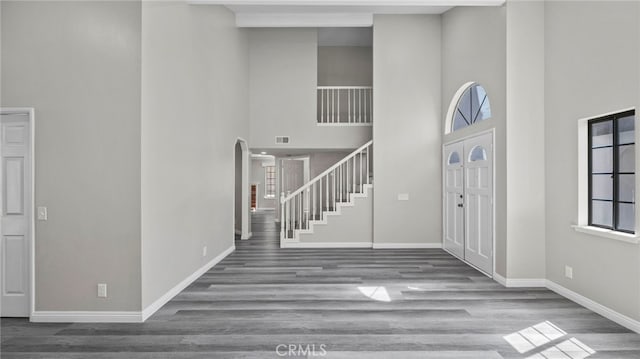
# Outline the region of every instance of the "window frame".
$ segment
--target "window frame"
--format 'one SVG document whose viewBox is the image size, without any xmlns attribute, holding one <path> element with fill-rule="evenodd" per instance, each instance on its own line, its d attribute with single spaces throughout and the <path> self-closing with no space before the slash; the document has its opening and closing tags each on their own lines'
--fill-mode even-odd
<svg viewBox="0 0 640 359">
<path fill-rule="evenodd" d="M 445 125 L 444 129 L 445 135 L 455 133 L 453 132 L 461 131 L 474 125 L 487 120 L 491 120 L 493 118 L 493 114 L 491 111 L 491 102 L 489 93 L 483 85 L 475 81 L 471 81 L 464 84 L 456 91 L 450 103 L 445 120 Z M 466 92 L 470 92 L 470 100 L 471 98 L 471 92 L 474 87 L 478 87 L 482 88 L 485 94 L 485 98 L 481 101 L 474 117 L 470 123 L 465 117 L 459 110 L 461 102 L 465 97 Z M 467 125 L 454 130 L 456 122 L 456 117 L 459 112 L 464 117 Z M 486 101 L 491 115 L 488 117 L 480 119 L 478 117 L 481 109 Z M 474 112 L 472 105 L 470 109 L 472 113 Z"/>
<path fill-rule="evenodd" d="M 621 172 L 619 166 L 619 150 L 621 146 L 630 145 L 634 145 L 635 152 L 635 125 L 634 128 L 634 141 L 629 143 L 621 144 L 619 142 L 618 123 L 620 119 L 633 116 L 635 122 L 635 110 L 626 110 L 587 120 L 587 162 L 588 166 L 587 173 L 587 190 L 588 212 L 587 225 L 632 235 L 636 235 L 637 229 L 635 202 L 623 201 L 619 200 L 619 189 L 620 175 L 631 174 L 636 175 L 635 167 L 633 172 Z M 593 173 L 593 143 L 592 130 L 594 125 L 611 121 L 612 131 L 611 129 L 612 136 L 611 145 L 603 146 L 596 148 L 605 148 L 610 147 L 612 150 L 612 168 L 610 173 L 612 180 L 612 200 L 594 199 L 593 194 L 593 181 L 594 175 L 609 175 L 609 173 Z M 611 226 L 593 223 L 593 207 L 594 201 L 607 202 L 611 202 Z M 632 231 L 623 228 L 619 228 L 618 220 L 619 214 L 619 203 L 634 204 L 634 230 Z"/>
<path fill-rule="evenodd" d="M 267 199 L 271 199 L 277 197 L 275 196 L 276 190 L 276 168 L 275 164 L 271 164 L 263 166 L 264 170 L 264 198 Z M 273 175 L 272 184 L 271 186 L 270 181 L 269 174 L 272 173 Z M 273 193 L 270 193 L 269 189 L 272 185 L 273 189 Z M 270 169 L 272 169 L 272 172 L 270 172 Z"/>
</svg>

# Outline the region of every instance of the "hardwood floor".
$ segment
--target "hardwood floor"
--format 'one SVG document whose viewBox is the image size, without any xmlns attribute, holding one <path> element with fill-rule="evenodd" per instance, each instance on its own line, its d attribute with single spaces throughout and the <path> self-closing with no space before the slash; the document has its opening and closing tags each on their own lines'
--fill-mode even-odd
<svg viewBox="0 0 640 359">
<path fill-rule="evenodd" d="M 467 358 L 471 359 L 514 358 L 640 358 L 640 336 L 546 289 L 526 288 L 511 289 L 505 288 L 441 250 L 301 249 L 280 249 L 272 211 L 253 214 L 253 239 L 246 241 L 236 241 L 237 250 L 172 300 L 146 322 L 139 324 L 35 324 L 22 319 L 3 319 L 1 324 L 2 358 L 268 358 L 294 357 L 325 358 Z M 295 351 L 288 353 L 290 343 Z"/>
</svg>

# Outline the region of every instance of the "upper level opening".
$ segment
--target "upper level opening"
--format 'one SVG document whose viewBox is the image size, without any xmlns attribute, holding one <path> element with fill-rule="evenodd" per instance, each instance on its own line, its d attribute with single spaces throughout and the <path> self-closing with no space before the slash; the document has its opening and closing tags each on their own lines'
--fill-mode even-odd
<svg viewBox="0 0 640 359">
<path fill-rule="evenodd" d="M 373 93 L 372 89 L 373 75 L 373 55 L 372 51 L 373 31 L 371 27 L 363 27 L 351 28 L 344 27 L 340 28 L 318 28 L 317 91 L 318 104 L 317 111 L 317 125 L 371 125 L 373 108 Z"/>
</svg>

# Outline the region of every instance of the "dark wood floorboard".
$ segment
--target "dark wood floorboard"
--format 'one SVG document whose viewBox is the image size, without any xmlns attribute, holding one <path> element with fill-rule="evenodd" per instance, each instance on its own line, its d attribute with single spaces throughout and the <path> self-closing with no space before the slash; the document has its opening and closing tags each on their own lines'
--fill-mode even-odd
<svg viewBox="0 0 640 359">
<path fill-rule="evenodd" d="M 640 336 L 546 289 L 534 288 L 505 288 L 443 251 L 435 249 L 372 250 L 368 249 L 279 249 L 278 226 L 273 222 L 273 211 L 255 212 L 252 217 L 253 238 L 247 241 L 236 240 L 236 251 L 201 277 L 161 309 L 144 324 L 54 324 L 31 323 L 23 319 L 3 319 L 1 323 L 1 358 L 190 358 L 236 358 L 240 359 L 294 357 L 325 358 L 459 358 L 463 359 L 524 358 L 640 358 Z M 315 344 L 316 352 L 294 351 L 295 355 L 279 356 L 276 349 L 279 344 L 297 344 L 310 351 Z"/>
</svg>

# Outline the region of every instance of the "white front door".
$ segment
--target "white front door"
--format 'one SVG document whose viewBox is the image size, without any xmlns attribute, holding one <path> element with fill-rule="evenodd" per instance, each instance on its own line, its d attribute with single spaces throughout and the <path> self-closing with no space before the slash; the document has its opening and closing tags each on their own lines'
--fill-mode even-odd
<svg viewBox="0 0 640 359">
<path fill-rule="evenodd" d="M 444 249 L 469 263 L 488 274 L 493 274 L 493 136 L 491 132 L 445 146 L 444 151 L 444 202 L 443 206 L 444 216 Z"/>
<path fill-rule="evenodd" d="M 0 277 L 2 294 L 1 301 L 1 317 L 28 317 L 30 313 L 30 282 L 31 220 L 32 211 L 31 204 L 31 155 L 29 114 L 1 114 L 1 120 L 0 137 L 1 171 L 0 179 L 1 183 L 1 219 L 0 224 L 1 236 L 1 265 L 2 273 Z"/>
<path fill-rule="evenodd" d="M 464 154 L 462 141 L 445 147 L 444 156 L 444 167 L 445 171 L 444 182 L 444 221 L 445 225 L 444 232 L 444 248 L 460 258 L 464 258 L 464 214 L 463 201 L 464 189 L 463 166 Z"/>
<path fill-rule="evenodd" d="M 487 273 L 493 273 L 493 172 L 492 133 L 468 139 L 464 142 L 465 152 L 465 205 L 465 260 Z"/>
</svg>

